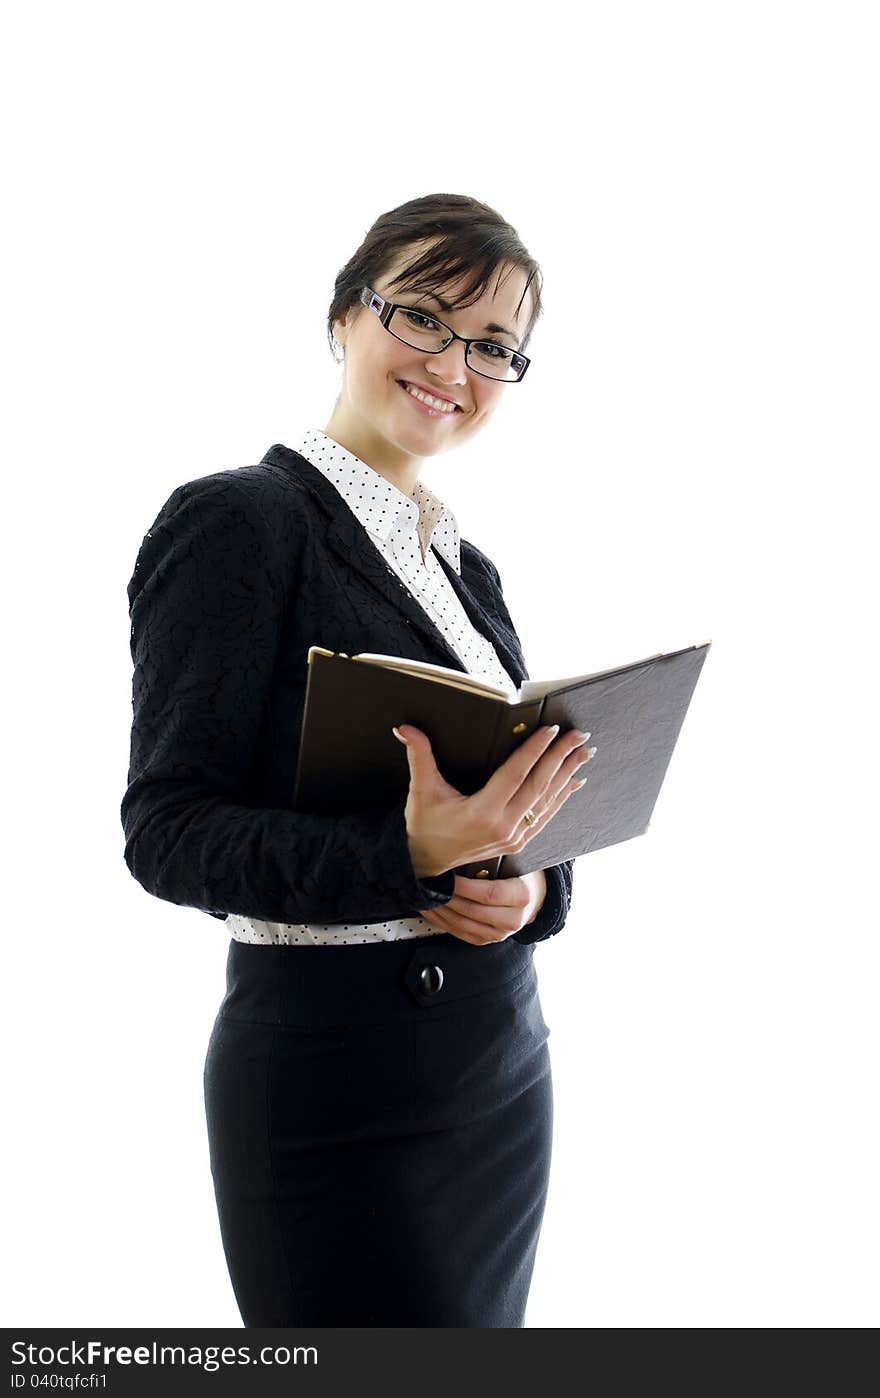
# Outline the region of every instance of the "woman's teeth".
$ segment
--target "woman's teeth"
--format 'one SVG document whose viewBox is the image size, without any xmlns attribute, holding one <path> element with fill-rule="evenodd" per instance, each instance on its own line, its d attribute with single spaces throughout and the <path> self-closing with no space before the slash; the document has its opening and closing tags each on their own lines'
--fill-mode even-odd
<svg viewBox="0 0 880 1398">
<path fill-rule="evenodd" d="M 429 394 L 425 393 L 406 382 L 402 383 L 406 391 L 433 409 L 449 413 L 453 413 L 457 410 L 456 405 L 445 400 L 438 399 Z"/>
</svg>

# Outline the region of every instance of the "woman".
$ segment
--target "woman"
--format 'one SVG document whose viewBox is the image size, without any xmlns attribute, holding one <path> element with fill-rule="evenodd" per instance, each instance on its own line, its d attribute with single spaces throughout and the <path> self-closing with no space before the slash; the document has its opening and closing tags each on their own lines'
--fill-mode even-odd
<svg viewBox="0 0 880 1398">
<path fill-rule="evenodd" d="M 204 475 L 175 489 L 143 541 L 129 588 L 134 670 L 131 761 L 122 811 L 129 871 L 154 895 L 228 921 L 227 989 L 208 1046 L 204 1079 L 210 1157 L 224 1248 L 244 1325 L 522 1327 L 547 1190 L 553 1122 L 550 1063 L 533 962 L 533 945 L 562 929 L 571 903 L 571 863 L 519 878 L 480 881 L 454 875 L 457 865 L 524 848 L 578 786 L 585 734 L 536 728 L 482 789 L 467 798 L 445 782 L 435 765 L 428 735 L 405 723 L 394 735 L 406 745 L 408 798 L 345 817 L 312 816 L 290 810 L 310 646 L 397 654 L 450 666 L 513 688 L 529 677 L 493 563 L 458 533 L 454 515 L 419 478 L 423 461 L 476 435 L 526 372 L 525 348 L 540 310 L 538 267 L 497 212 L 470 198 L 439 194 L 412 201 L 380 217 L 337 280 L 327 328 L 344 355 L 343 388 L 324 432 L 308 431 L 296 450 L 274 445 L 258 464 Z"/>
</svg>

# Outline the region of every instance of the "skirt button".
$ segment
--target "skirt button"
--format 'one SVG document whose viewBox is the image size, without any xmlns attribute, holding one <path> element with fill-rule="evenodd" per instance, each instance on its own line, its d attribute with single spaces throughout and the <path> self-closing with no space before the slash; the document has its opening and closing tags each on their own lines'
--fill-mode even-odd
<svg viewBox="0 0 880 1398">
<path fill-rule="evenodd" d="M 442 987 L 443 981 L 443 973 L 441 968 L 436 965 L 430 965 L 422 968 L 419 979 L 423 993 L 430 995 L 436 993 Z"/>
</svg>

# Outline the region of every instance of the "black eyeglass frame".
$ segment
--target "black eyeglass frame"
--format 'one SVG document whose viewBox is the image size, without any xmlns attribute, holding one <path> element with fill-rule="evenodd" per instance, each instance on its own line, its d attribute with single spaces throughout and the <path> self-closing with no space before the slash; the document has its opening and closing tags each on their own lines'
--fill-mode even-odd
<svg viewBox="0 0 880 1398">
<path fill-rule="evenodd" d="M 435 354 L 444 352 L 454 340 L 460 340 L 465 346 L 465 357 L 468 368 L 494 382 L 509 384 L 521 382 L 531 362 L 530 358 L 506 345 L 480 337 L 472 339 L 460 336 L 431 312 L 425 311 L 416 311 L 430 319 L 449 334 L 450 338 L 439 350 L 429 350 L 405 340 L 388 327 L 390 320 L 396 310 L 415 311 L 413 307 L 387 301 L 365 285 L 361 290 L 360 299 L 365 306 L 376 314 L 384 328 L 395 338 L 413 348 L 422 349 L 424 353 Z M 525 363 L 517 379 L 503 379 L 475 368 L 468 360 L 470 345 L 490 344 L 507 350 Z"/>
</svg>

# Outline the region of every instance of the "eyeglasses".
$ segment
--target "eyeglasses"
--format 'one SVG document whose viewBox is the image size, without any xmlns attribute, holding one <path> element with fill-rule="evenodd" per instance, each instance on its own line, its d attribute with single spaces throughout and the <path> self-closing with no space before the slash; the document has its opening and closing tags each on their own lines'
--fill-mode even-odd
<svg viewBox="0 0 880 1398">
<path fill-rule="evenodd" d="M 369 288 L 363 287 L 360 294 L 361 302 L 376 314 L 384 328 L 397 339 L 410 346 L 431 354 L 442 353 L 455 339 L 465 343 L 465 357 L 468 367 L 485 377 L 506 382 L 517 382 L 522 379 L 531 361 L 527 357 L 496 341 L 466 338 L 456 334 L 451 328 L 424 312 L 387 301 Z"/>
</svg>

